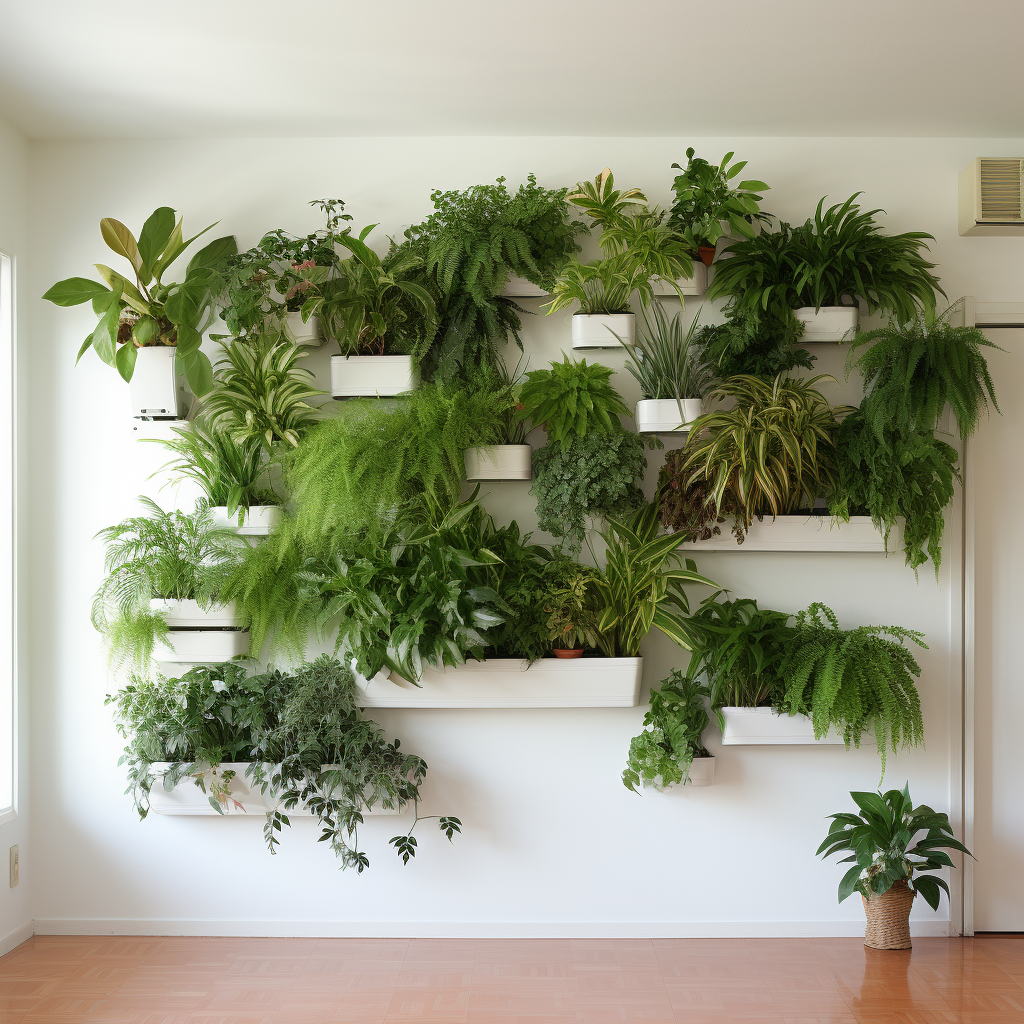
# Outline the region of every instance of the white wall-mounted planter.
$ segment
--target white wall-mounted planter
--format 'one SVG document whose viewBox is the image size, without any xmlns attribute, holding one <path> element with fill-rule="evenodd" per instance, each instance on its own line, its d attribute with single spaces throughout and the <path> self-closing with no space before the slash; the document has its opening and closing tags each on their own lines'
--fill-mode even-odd
<svg viewBox="0 0 1024 1024">
<path fill-rule="evenodd" d="M 141 419 L 168 420 L 180 419 L 183 413 L 183 402 L 176 369 L 176 347 L 159 345 L 137 348 L 135 365 L 129 386 L 133 417 Z"/>
<path fill-rule="evenodd" d="M 520 445 L 497 445 L 468 448 L 464 453 L 466 477 L 469 481 L 492 480 L 530 480 L 532 476 L 531 468 L 532 448 L 528 443 Z"/>
<path fill-rule="evenodd" d="M 248 652 L 250 635 L 248 630 L 226 629 L 205 629 L 185 628 L 169 630 L 166 642 L 158 641 L 153 657 L 156 661 L 175 664 L 215 664 L 225 662 Z"/>
<path fill-rule="evenodd" d="M 392 397 L 415 389 L 419 382 L 418 368 L 413 368 L 411 355 L 376 356 L 338 356 L 331 357 L 331 393 L 334 398 L 357 397 Z"/>
<path fill-rule="evenodd" d="M 676 279 L 683 296 L 696 296 L 703 295 L 707 288 L 707 268 L 698 258 L 694 263 L 692 276 Z M 676 297 L 677 293 L 671 284 L 662 279 L 657 279 L 653 284 L 653 294 L 658 297 Z"/>
<path fill-rule="evenodd" d="M 210 803 L 210 784 L 214 772 L 206 772 L 206 792 L 196 785 L 193 777 L 182 779 L 170 792 L 163 788 L 163 776 L 170 767 L 170 763 L 154 763 L 150 770 L 156 777 L 150 793 L 150 806 L 153 812 L 166 815 L 191 816 L 216 816 L 220 813 Z M 230 781 L 228 798 L 220 804 L 225 814 L 251 814 L 262 816 L 266 811 L 266 805 L 259 788 L 251 788 L 244 774 L 250 763 L 222 763 L 215 770 L 217 776 L 227 769 L 235 771 L 235 777 Z"/>
<path fill-rule="evenodd" d="M 816 551 L 885 553 L 884 535 L 876 529 L 869 516 L 852 516 L 849 522 L 834 522 L 830 516 L 825 515 L 786 515 L 753 521 L 742 544 L 738 544 L 732 534 L 730 521 L 721 524 L 721 534 L 706 540 L 693 542 L 689 547 L 713 551 L 781 552 Z M 890 546 L 898 551 L 901 541 L 895 529 L 890 536 Z"/>
<path fill-rule="evenodd" d="M 300 311 L 286 313 L 282 325 L 284 336 L 295 345 L 312 346 L 318 346 L 320 342 L 318 317 L 311 316 L 308 321 L 304 322 Z"/>
<path fill-rule="evenodd" d="M 550 293 L 527 279 L 516 275 L 511 275 L 502 288 L 502 295 L 509 297 L 547 297 Z"/>
<path fill-rule="evenodd" d="M 852 340 L 859 322 L 859 309 L 855 306 L 822 307 L 816 311 L 814 307 L 802 307 L 794 311 L 795 315 L 806 327 L 801 342 L 837 343 Z"/>
<path fill-rule="evenodd" d="M 237 509 L 233 515 L 229 515 L 227 506 L 212 506 L 211 511 L 215 525 L 220 528 L 232 528 L 241 536 L 265 536 L 271 533 L 279 524 L 283 514 L 281 506 L 262 505 L 260 506 L 251 506 L 247 509 Z M 240 510 L 242 514 L 242 525 L 239 527 L 239 514 Z"/>
<path fill-rule="evenodd" d="M 683 399 L 678 402 L 674 399 L 646 399 L 636 403 L 635 420 L 638 433 L 683 433 L 688 432 L 690 424 L 705 411 L 701 399 Z"/>
<path fill-rule="evenodd" d="M 689 769 L 689 782 L 685 784 L 697 787 L 706 787 L 713 783 L 715 771 L 715 756 L 700 758 L 694 758 Z M 680 784 L 674 783 L 666 788 L 661 775 L 657 775 L 651 780 L 641 780 L 642 788 L 651 789 L 657 792 L 662 792 L 676 788 Z"/>
<path fill-rule="evenodd" d="M 397 676 L 382 681 L 377 677 L 361 688 L 357 703 L 364 707 L 469 708 L 633 707 L 638 706 L 643 658 L 584 658 L 575 659 L 543 659 L 531 664 L 515 659 L 490 659 L 443 670 L 427 668 L 418 686 Z"/>
<path fill-rule="evenodd" d="M 169 628 L 234 629 L 237 624 L 237 614 L 233 604 L 221 605 L 216 604 L 206 608 L 201 607 L 197 601 L 185 599 L 165 599 L 153 598 L 150 603 L 150 611 L 162 613 Z"/>
<path fill-rule="evenodd" d="M 635 339 L 635 315 L 631 313 L 607 314 L 587 314 L 577 313 L 572 316 L 572 341 L 574 349 L 587 349 L 591 348 L 608 349 L 620 348 L 619 338 L 624 344 L 632 344 Z"/>
<path fill-rule="evenodd" d="M 722 711 L 725 722 L 722 745 L 793 745 L 816 744 L 832 745 L 845 743 L 831 729 L 826 737 L 819 740 L 815 738 L 812 720 L 804 715 L 777 715 L 771 707 L 748 708 L 734 707 L 724 707 Z"/>
</svg>

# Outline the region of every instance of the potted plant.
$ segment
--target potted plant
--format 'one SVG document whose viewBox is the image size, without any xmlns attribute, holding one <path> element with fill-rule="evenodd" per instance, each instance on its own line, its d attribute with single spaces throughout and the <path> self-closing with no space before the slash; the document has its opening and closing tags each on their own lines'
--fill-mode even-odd
<svg viewBox="0 0 1024 1024">
<path fill-rule="evenodd" d="M 756 314 L 727 308 L 723 324 L 706 324 L 696 331 L 691 343 L 719 379 L 740 376 L 752 376 L 772 379 L 797 367 L 812 369 L 815 359 L 801 344 L 804 325 L 790 316 L 784 319 L 767 312 Z"/>
<path fill-rule="evenodd" d="M 239 629 L 234 607 L 219 600 L 219 591 L 238 548 L 233 531 L 216 528 L 209 509 L 201 504 L 194 513 L 165 512 L 149 498 L 139 498 L 148 515 L 133 517 L 100 531 L 96 536 L 106 543 L 105 576 L 93 601 L 93 624 L 107 639 L 113 664 L 129 663 L 141 671 L 149 671 L 151 657 L 159 661 L 195 663 L 225 661 L 248 650 L 248 633 Z"/>
<path fill-rule="evenodd" d="M 170 207 L 156 209 L 144 224 L 138 240 L 124 224 L 110 217 L 99 222 L 102 236 L 108 247 L 131 263 L 133 282 L 105 265 L 95 265 L 104 283 L 77 277 L 56 283 L 42 297 L 63 307 L 90 302 L 100 321 L 78 351 L 78 359 L 91 347 L 104 362 L 117 369 L 123 379 L 131 384 L 133 416 L 143 419 L 177 419 L 182 415 L 177 376 L 183 375 L 194 396 L 200 397 L 212 386 L 210 360 L 200 350 L 203 335 L 215 318 L 224 283 L 223 272 L 227 260 L 237 251 L 234 236 L 219 237 L 192 256 L 182 281 L 164 285 L 163 275 L 192 242 L 210 228 L 184 240 L 181 221 Z"/>
<path fill-rule="evenodd" d="M 520 413 L 523 407 L 519 397 L 521 378 L 509 372 L 504 361 L 500 360 L 494 366 L 482 367 L 471 375 L 466 387 L 480 393 L 482 399 L 490 405 L 494 415 L 495 443 L 476 445 L 466 448 L 464 456 L 467 481 L 500 480 L 531 480 L 532 446 L 526 441 L 527 431 Z"/>
<path fill-rule="evenodd" d="M 597 620 L 590 591 L 595 578 L 594 570 L 562 557 L 552 566 L 561 570 L 556 582 L 553 573 L 549 574 L 549 583 L 556 584 L 546 595 L 544 611 L 547 616 L 546 625 L 552 645 L 552 652 L 556 658 L 573 659 L 583 656 L 585 648 L 598 648 Z"/>
<path fill-rule="evenodd" d="M 656 301 L 651 306 L 653 321 L 644 312 L 644 326 L 634 344 L 622 343 L 627 353 L 626 367 L 640 385 L 642 398 L 636 405 L 635 420 L 638 433 L 672 433 L 689 429 L 693 421 L 704 413 L 702 397 L 710 387 L 713 371 L 702 361 L 700 349 L 693 343 L 699 317 L 694 317 L 688 328 L 683 327 L 681 310 L 670 319 L 662 304 Z"/>
<path fill-rule="evenodd" d="M 837 853 L 849 853 L 841 862 L 852 864 L 839 884 L 838 895 L 840 903 L 855 892 L 860 892 L 867 920 L 864 945 L 878 949 L 908 949 L 912 946 L 908 916 L 918 892 L 934 911 L 938 909 L 941 890 L 950 896 L 946 881 L 931 872 L 955 867 L 946 849 L 973 856 L 955 837 L 947 815 L 924 805 L 913 806 L 908 784 L 902 789 L 879 793 L 850 792 L 860 811 L 833 813 L 828 835 L 816 852 L 825 858 Z"/>
<path fill-rule="evenodd" d="M 746 161 L 731 163 L 734 153 L 728 152 L 717 166 L 696 155 L 693 147 L 686 150 L 687 164 L 685 168 L 675 162 L 672 167 L 681 171 L 673 180 L 674 201 L 669 216 L 669 226 L 683 237 L 691 254 L 699 257 L 705 266 L 710 266 L 715 256 L 717 242 L 727 230 L 742 238 L 754 237 L 753 221 L 768 219 L 760 211 L 761 193 L 770 188 L 763 182 L 753 179 L 740 181 L 735 187 L 731 183 L 746 166 Z"/>
<path fill-rule="evenodd" d="M 650 787 L 660 792 L 677 784 L 702 787 L 711 785 L 714 779 L 715 759 L 702 743 L 702 735 L 711 721 L 705 701 L 711 693 L 693 677 L 674 668 L 657 690 L 651 690 L 650 707 L 644 718 L 642 732 L 631 740 L 626 768 L 622 776 L 624 786 L 637 793 L 637 786 Z"/>
</svg>

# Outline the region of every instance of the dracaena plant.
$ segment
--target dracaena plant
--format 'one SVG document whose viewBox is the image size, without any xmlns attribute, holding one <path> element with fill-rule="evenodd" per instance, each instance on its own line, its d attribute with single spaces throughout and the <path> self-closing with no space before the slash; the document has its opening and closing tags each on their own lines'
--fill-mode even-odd
<svg viewBox="0 0 1024 1024">
<path fill-rule="evenodd" d="M 662 303 L 655 302 L 650 307 L 651 317 L 644 311 L 636 342 L 629 344 L 618 339 L 627 353 L 626 367 L 639 384 L 643 399 L 675 399 L 678 403 L 685 399 L 701 399 L 710 388 L 714 373 L 704 360 L 703 350 L 694 342 L 699 316 L 694 317 L 688 326 L 684 326 L 682 309 L 670 318 Z M 680 405 L 680 417 L 685 419 Z"/>
<path fill-rule="evenodd" d="M 849 853 L 839 863 L 852 864 L 839 883 L 838 898 L 840 903 L 857 891 L 869 900 L 885 893 L 895 886 L 907 886 L 916 893 L 920 893 L 933 910 L 938 910 L 941 889 L 949 896 L 947 883 L 932 872 L 955 866 L 946 851 L 951 850 L 972 856 L 965 846 L 956 839 L 947 815 L 924 805 L 914 805 L 907 785 L 901 790 L 891 790 L 885 793 L 850 792 L 860 812 L 833 813 L 828 835 L 816 851 L 819 856 L 827 857 L 840 853 Z"/>
<path fill-rule="evenodd" d="M 90 302 L 100 321 L 79 349 L 78 360 L 91 347 L 106 364 L 116 368 L 125 381 L 131 381 L 139 347 L 167 346 L 176 348 L 176 365 L 196 397 L 205 394 L 212 387 L 212 369 L 208 357 L 200 351 L 202 336 L 215 319 L 224 287 L 224 268 L 237 249 L 234 235 L 218 238 L 191 256 L 182 282 L 163 283 L 164 274 L 191 244 L 214 225 L 185 240 L 181 222 L 170 207 L 160 207 L 144 223 L 138 239 L 121 221 L 104 217 L 100 223 L 101 234 L 108 247 L 131 264 L 131 279 L 100 263 L 94 266 L 104 283 L 80 277 L 69 278 L 52 286 L 42 297 L 62 307 Z"/>
</svg>

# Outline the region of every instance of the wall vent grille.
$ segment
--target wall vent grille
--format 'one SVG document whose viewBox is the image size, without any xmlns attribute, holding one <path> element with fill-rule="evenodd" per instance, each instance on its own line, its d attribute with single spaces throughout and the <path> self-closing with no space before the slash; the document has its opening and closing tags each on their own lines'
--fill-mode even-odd
<svg viewBox="0 0 1024 1024">
<path fill-rule="evenodd" d="M 1006 222 L 1019 222 L 1024 220 L 1024 211 L 1022 211 L 1022 174 L 1024 174 L 1024 161 L 1012 159 L 982 158 L 980 162 L 981 219 L 985 221 Z"/>
</svg>

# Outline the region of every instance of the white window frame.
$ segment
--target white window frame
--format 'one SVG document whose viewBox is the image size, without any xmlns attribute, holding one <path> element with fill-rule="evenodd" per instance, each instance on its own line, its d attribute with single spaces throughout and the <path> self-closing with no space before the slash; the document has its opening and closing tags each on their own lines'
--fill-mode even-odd
<svg viewBox="0 0 1024 1024">
<path fill-rule="evenodd" d="M 15 534 L 15 385 L 14 363 L 15 343 L 15 270 L 13 258 L 0 250 L 0 410 L 7 404 L 7 412 L 0 420 L 0 556 L 0 825 L 15 819 L 18 813 L 18 681 L 16 669 Z"/>
</svg>

